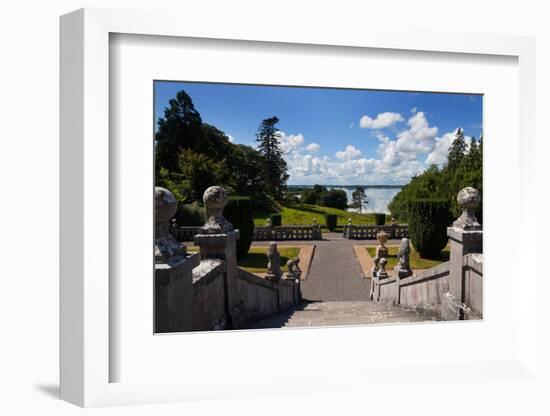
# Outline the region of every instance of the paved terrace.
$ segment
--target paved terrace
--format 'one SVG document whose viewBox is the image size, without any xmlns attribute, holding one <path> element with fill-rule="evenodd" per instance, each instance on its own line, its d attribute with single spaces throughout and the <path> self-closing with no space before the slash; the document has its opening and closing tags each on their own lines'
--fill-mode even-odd
<svg viewBox="0 0 550 416">
<path fill-rule="evenodd" d="M 340 233 L 323 233 L 323 240 L 313 241 L 309 240 L 299 241 L 281 241 L 280 244 L 285 246 L 316 245 L 315 253 L 309 271 L 307 279 L 302 282 L 302 294 L 305 301 L 369 301 L 370 280 L 363 278 L 362 271 L 352 247 L 359 244 L 377 245 L 377 240 L 351 240 L 342 238 Z M 268 241 L 253 242 L 253 246 L 266 246 Z M 389 240 L 386 245 L 399 245 L 400 240 Z"/>
</svg>

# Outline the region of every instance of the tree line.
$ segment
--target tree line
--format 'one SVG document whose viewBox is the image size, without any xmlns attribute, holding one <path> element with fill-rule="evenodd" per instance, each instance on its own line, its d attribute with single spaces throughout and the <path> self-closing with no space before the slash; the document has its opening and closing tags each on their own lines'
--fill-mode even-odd
<svg viewBox="0 0 550 416">
<path fill-rule="evenodd" d="M 458 192 L 467 185 L 479 190 L 482 196 L 483 190 L 483 175 L 482 171 L 483 159 L 483 143 L 482 136 L 479 140 L 473 137 L 469 145 L 466 142 L 463 129 L 458 129 L 455 139 L 449 149 L 446 164 L 440 168 L 433 164 L 421 174 L 413 177 L 410 182 L 401 189 L 395 196 L 388 207 L 393 216 L 401 222 L 409 222 L 409 209 L 412 201 L 419 199 L 442 199 L 448 202 L 451 217 L 448 221 L 459 216 L 461 211 L 456 199 Z M 478 220 L 482 222 L 482 202 L 476 212 Z"/>
<path fill-rule="evenodd" d="M 202 204 L 202 196 L 206 188 L 213 185 L 224 186 L 232 195 L 249 196 L 255 210 L 269 210 L 274 201 L 282 198 L 288 176 L 287 167 L 279 141 L 280 135 L 277 124 L 280 120 L 276 117 L 265 118 L 260 124 L 256 136 L 257 148 L 240 144 L 233 144 L 225 133 L 214 126 L 203 122 L 200 113 L 195 109 L 192 98 L 182 89 L 169 102 L 157 124 L 158 128 L 155 137 L 155 164 L 156 184 L 170 189 L 175 195 L 179 202 L 185 204 Z"/>
</svg>

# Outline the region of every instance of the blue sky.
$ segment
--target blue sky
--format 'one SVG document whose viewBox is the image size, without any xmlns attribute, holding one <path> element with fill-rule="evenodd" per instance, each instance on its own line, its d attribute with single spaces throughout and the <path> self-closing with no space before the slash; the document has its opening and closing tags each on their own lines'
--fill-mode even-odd
<svg viewBox="0 0 550 416">
<path fill-rule="evenodd" d="M 184 89 L 191 97 L 204 122 L 214 125 L 228 135 L 233 142 L 255 146 L 255 135 L 261 120 L 275 115 L 280 119 L 281 143 L 290 173 L 289 184 L 405 184 L 415 174 L 420 173 L 432 163 L 439 165 L 445 164 L 447 151 L 457 128 L 463 128 L 468 141 L 472 136 L 480 138 L 482 125 L 482 96 L 475 95 L 321 88 L 310 88 L 156 81 L 155 86 L 155 120 L 163 116 L 163 110 L 179 90 Z"/>
</svg>

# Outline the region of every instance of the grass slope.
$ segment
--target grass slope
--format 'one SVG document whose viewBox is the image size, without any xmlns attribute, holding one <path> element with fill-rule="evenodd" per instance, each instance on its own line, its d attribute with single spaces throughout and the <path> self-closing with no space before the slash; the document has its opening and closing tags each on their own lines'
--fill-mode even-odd
<svg viewBox="0 0 550 416">
<path fill-rule="evenodd" d="M 418 252 L 411 246 L 410 261 L 410 265 L 412 269 L 427 269 L 438 265 L 449 260 L 450 250 L 449 246 L 446 246 L 440 253 L 438 257 L 434 259 L 421 258 Z M 397 265 L 397 254 L 398 246 L 387 246 L 388 250 L 387 264 L 386 268 L 389 270 Z M 376 254 L 376 246 L 368 246 L 366 249 L 371 257 L 374 258 Z"/>
<path fill-rule="evenodd" d="M 348 223 L 348 218 L 352 218 L 352 223 L 356 225 L 366 225 L 375 223 L 373 214 L 361 214 L 333 208 L 315 205 L 305 204 L 278 204 L 279 211 L 282 215 L 282 225 L 312 225 L 314 217 L 326 232 L 325 218 L 325 214 L 336 214 L 338 218 L 337 221 L 337 231 L 341 231 L 343 226 Z M 254 219 L 255 226 L 265 226 L 269 214 L 255 214 Z M 390 220 L 387 218 L 386 223 Z"/>
</svg>

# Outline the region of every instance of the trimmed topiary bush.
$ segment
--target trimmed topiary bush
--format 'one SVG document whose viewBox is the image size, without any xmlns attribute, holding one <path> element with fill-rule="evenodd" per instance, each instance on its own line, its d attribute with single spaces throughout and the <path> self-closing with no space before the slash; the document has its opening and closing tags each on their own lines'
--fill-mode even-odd
<svg viewBox="0 0 550 416">
<path fill-rule="evenodd" d="M 387 216 L 383 213 L 374 213 L 375 224 L 378 226 L 382 226 L 385 225 L 386 217 Z"/>
<path fill-rule="evenodd" d="M 196 203 L 196 202 L 191 204 L 184 204 L 178 203 L 178 208 L 175 216 L 176 222 L 178 226 L 203 226 L 206 220 L 205 209 Z"/>
<path fill-rule="evenodd" d="M 420 253 L 421 257 L 428 258 L 435 258 L 447 244 L 448 239 L 447 234 L 447 228 L 451 221 L 449 202 L 443 199 L 414 199 L 409 202 L 408 212 L 409 222 L 409 231 L 410 239 L 416 251 Z"/>
<path fill-rule="evenodd" d="M 336 229 L 337 225 L 337 215 L 335 214 L 326 214 L 325 217 L 325 222 L 327 227 L 329 231 L 332 231 Z"/>
<path fill-rule="evenodd" d="M 237 241 L 237 257 L 240 258 L 248 253 L 252 242 L 254 226 L 251 199 L 248 197 L 243 197 L 236 196 L 232 197 L 229 197 L 228 205 L 224 208 L 224 217 L 233 224 L 234 228 L 239 229 L 240 235 Z"/>
<path fill-rule="evenodd" d="M 282 222 L 282 215 L 280 214 L 271 214 L 270 217 L 272 226 L 281 226 Z"/>
</svg>

